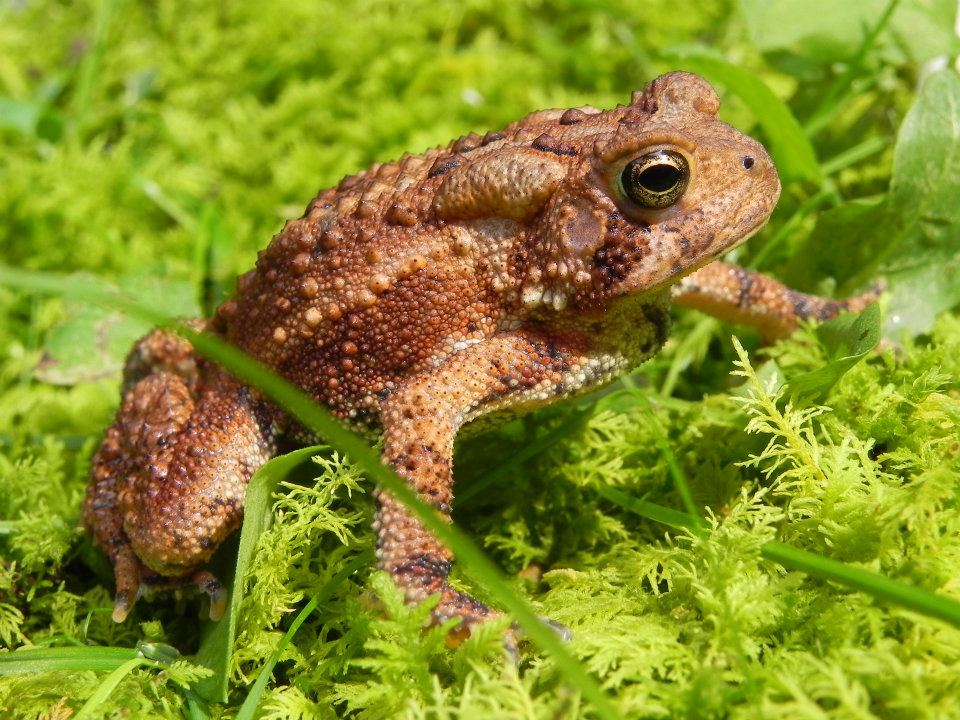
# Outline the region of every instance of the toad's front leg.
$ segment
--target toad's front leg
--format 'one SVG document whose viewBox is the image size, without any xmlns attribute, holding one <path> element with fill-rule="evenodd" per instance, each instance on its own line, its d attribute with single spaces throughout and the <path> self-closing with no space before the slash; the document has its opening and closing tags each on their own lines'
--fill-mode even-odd
<svg viewBox="0 0 960 720">
<path fill-rule="evenodd" d="M 382 414 L 385 435 L 383 457 L 409 484 L 423 500 L 436 508 L 448 519 L 453 499 L 451 463 L 455 434 L 464 423 L 501 408 L 524 408 L 539 405 L 556 396 L 559 388 L 566 392 L 577 389 L 560 383 L 577 373 L 576 364 L 588 361 L 572 348 L 562 346 L 543 334 L 519 332 L 501 334 L 458 352 L 437 367 L 409 379 L 383 403 Z M 375 525 L 378 535 L 379 567 L 389 572 L 409 602 L 419 602 L 438 592 L 442 598 L 432 613 L 435 623 L 461 617 L 466 628 L 495 614 L 476 599 L 455 590 L 447 582 L 452 556 L 394 497 L 381 490 L 378 497 L 380 506 Z"/>
<path fill-rule="evenodd" d="M 882 286 L 878 285 L 866 293 L 843 300 L 835 300 L 807 294 L 791 289 L 773 278 L 736 265 L 718 261 L 710 264 L 682 279 L 673 289 L 673 299 L 678 304 L 696 309 L 724 320 L 744 324 L 758 329 L 768 342 L 789 336 L 797 327 L 800 320 L 811 319 L 821 321 L 830 319 L 845 311 L 859 312 L 879 297 Z"/>
</svg>

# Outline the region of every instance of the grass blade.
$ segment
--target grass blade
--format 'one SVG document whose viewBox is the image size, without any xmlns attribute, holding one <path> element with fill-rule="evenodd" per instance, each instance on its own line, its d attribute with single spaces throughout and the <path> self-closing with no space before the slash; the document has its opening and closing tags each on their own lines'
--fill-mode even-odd
<svg viewBox="0 0 960 720">
<path fill-rule="evenodd" d="M 798 570 L 820 579 L 830 581 L 926 616 L 942 620 L 960 628 L 960 603 L 932 592 L 888 578 L 884 576 L 824 557 L 820 555 L 776 541 L 770 541 L 761 546 L 760 555 L 766 559 L 774 561 L 791 570 Z M 611 488 L 599 487 L 597 493 L 626 510 L 643 517 L 675 528 L 701 532 L 696 519 L 685 513 L 634 498 L 623 492 Z"/>
<path fill-rule="evenodd" d="M 855 567 L 776 541 L 771 541 L 762 546 L 761 553 L 763 557 L 777 562 L 789 569 L 802 571 L 813 576 L 864 592 L 879 600 L 883 600 L 915 612 L 942 620 L 960 628 L 960 603 L 915 586 L 905 584 L 875 573 Z"/>
<path fill-rule="evenodd" d="M 95 646 L 75 647 L 31 648 L 0 654 L 0 676 L 25 675 L 56 671 L 114 671 L 130 660 L 140 658 L 137 648 L 103 647 Z"/>
<path fill-rule="evenodd" d="M 195 658 L 197 662 L 213 670 L 213 675 L 198 681 L 194 686 L 195 692 L 208 701 L 226 703 L 229 680 L 229 664 L 235 642 L 239 608 L 243 598 L 243 583 L 252 560 L 259 536 L 273 523 L 272 499 L 278 485 L 297 466 L 307 461 L 327 446 L 311 446 L 294 451 L 272 459 L 259 468 L 252 477 L 246 493 L 244 514 L 228 609 L 224 617 L 219 621 L 211 624 L 208 632 L 202 640 Z"/>
</svg>

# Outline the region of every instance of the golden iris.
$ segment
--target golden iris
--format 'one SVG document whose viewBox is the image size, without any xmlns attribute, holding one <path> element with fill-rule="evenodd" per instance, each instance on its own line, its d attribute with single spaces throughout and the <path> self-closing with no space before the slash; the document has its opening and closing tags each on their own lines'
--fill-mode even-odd
<svg viewBox="0 0 960 720">
<path fill-rule="evenodd" d="M 671 150 L 657 150 L 634 159 L 625 166 L 621 175 L 621 181 L 624 192 L 629 199 L 641 207 L 652 209 L 662 209 L 674 204 L 687 188 L 690 173 L 688 162 L 682 154 Z"/>
</svg>

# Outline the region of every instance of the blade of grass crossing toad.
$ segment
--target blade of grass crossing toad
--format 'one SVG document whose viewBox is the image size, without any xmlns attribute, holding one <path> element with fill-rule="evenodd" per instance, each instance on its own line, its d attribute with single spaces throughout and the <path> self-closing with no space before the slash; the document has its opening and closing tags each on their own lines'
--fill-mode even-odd
<svg viewBox="0 0 960 720">
<path fill-rule="evenodd" d="M 566 679 L 590 702 L 600 717 L 613 718 L 620 717 L 607 695 L 567 649 L 554 631 L 542 622 L 527 602 L 514 591 L 501 573 L 472 540 L 456 526 L 448 525 L 433 507 L 423 502 L 394 470 L 383 465 L 378 454 L 359 436 L 346 427 L 305 393 L 220 338 L 197 332 L 186 326 L 176 325 L 176 330 L 193 344 L 197 351 L 218 363 L 236 377 L 261 391 L 307 428 L 328 440 L 331 446 L 349 456 L 369 477 L 403 503 L 418 520 L 460 561 L 465 574 L 488 591 L 489 595 L 512 615 L 530 640 L 549 654 Z"/>
</svg>

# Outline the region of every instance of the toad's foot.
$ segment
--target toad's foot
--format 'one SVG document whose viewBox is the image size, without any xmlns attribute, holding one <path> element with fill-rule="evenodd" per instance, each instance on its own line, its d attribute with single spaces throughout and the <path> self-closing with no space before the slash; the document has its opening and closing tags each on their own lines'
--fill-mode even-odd
<svg viewBox="0 0 960 720">
<path fill-rule="evenodd" d="M 410 587 L 419 585 L 422 590 L 407 594 L 407 601 L 418 602 L 424 599 L 423 592 L 429 590 L 429 595 L 439 594 L 439 601 L 431 613 L 431 625 L 441 625 L 453 619 L 461 620 L 447 632 L 446 643 L 449 648 L 457 648 L 471 636 L 473 628 L 479 623 L 503 617 L 502 613 L 497 612 L 471 596 L 455 589 L 447 583 L 446 577 L 432 573 L 430 568 L 417 564 L 403 570 L 403 577 L 393 576 L 398 585 Z M 523 629 L 516 623 L 512 623 L 503 636 L 505 650 L 515 663 L 519 661 L 519 643 L 524 637 Z M 539 621 L 551 630 L 564 642 L 569 642 L 574 635 L 567 627 L 547 617 L 539 616 Z"/>
<path fill-rule="evenodd" d="M 126 620 L 138 599 L 142 597 L 150 597 L 153 593 L 164 590 L 195 587 L 207 595 L 210 601 L 209 618 L 212 621 L 220 620 L 226 612 L 229 592 L 213 574 L 205 570 L 200 570 L 181 577 L 170 577 L 161 575 L 151 570 L 142 563 L 128 546 L 127 551 L 117 554 L 115 563 L 116 592 L 112 617 L 114 622 L 121 623 Z"/>
</svg>

